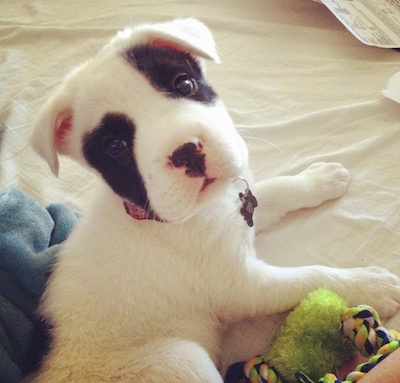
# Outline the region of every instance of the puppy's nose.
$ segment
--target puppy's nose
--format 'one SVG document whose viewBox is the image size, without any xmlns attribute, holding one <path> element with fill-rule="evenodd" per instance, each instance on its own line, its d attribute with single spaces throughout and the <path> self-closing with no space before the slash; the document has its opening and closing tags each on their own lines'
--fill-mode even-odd
<svg viewBox="0 0 400 383">
<path fill-rule="evenodd" d="M 172 165 L 176 167 L 186 167 L 185 173 L 190 177 L 200 177 L 205 176 L 206 165 L 205 162 L 205 155 L 202 150 L 202 145 L 190 142 L 182 145 L 175 150 L 170 158 Z"/>
</svg>

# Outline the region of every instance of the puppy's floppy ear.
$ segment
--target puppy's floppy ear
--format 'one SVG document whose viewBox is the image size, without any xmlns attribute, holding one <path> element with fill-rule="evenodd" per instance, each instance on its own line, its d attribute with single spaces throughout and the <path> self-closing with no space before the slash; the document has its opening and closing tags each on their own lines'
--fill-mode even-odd
<svg viewBox="0 0 400 383">
<path fill-rule="evenodd" d="M 139 27 L 137 31 L 150 42 L 160 45 L 164 45 L 177 48 L 176 49 L 187 51 L 195 55 L 203 58 L 212 60 L 216 62 L 220 62 L 216 49 L 214 39 L 209 29 L 202 23 L 196 19 L 192 18 L 188 18 L 184 19 L 179 19 L 169 22 L 154 24 L 147 24 Z"/>
<path fill-rule="evenodd" d="M 48 163 L 54 174 L 58 176 L 59 168 L 59 164 L 57 152 L 61 153 L 65 152 L 67 142 L 68 134 L 72 127 L 73 116 L 72 109 L 72 103 L 70 93 L 68 93 L 63 84 L 44 105 L 41 110 L 35 123 L 33 133 L 31 137 L 31 142 L 33 147 Z"/>
</svg>

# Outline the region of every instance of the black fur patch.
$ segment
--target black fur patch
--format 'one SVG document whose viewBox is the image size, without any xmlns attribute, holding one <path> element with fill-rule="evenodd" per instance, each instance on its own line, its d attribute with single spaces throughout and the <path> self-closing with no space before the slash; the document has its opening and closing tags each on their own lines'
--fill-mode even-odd
<svg viewBox="0 0 400 383">
<path fill-rule="evenodd" d="M 156 89 L 161 91 L 167 96 L 173 98 L 185 98 L 205 103 L 211 103 L 215 100 L 216 94 L 206 81 L 199 65 L 195 58 L 189 53 L 168 47 L 147 44 L 133 47 L 126 52 L 126 58 L 130 64 L 136 67 L 150 82 Z"/>
<path fill-rule="evenodd" d="M 150 207 L 145 186 L 137 165 L 134 155 L 134 141 L 135 127 L 133 122 L 123 114 L 115 113 L 108 113 L 103 118 L 100 124 L 96 129 L 85 135 L 83 139 L 83 152 L 86 159 L 91 166 L 98 170 L 106 182 L 108 183 L 115 193 L 124 198 L 141 207 L 149 212 L 149 218 L 156 218 Z"/>
</svg>

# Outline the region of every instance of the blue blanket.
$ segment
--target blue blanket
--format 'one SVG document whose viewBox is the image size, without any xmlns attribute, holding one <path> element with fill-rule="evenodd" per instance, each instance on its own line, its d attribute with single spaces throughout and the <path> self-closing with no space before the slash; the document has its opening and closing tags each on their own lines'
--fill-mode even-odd
<svg viewBox="0 0 400 383">
<path fill-rule="evenodd" d="M 32 198 L 17 189 L 7 189 L 0 197 L 0 383 L 18 383 L 24 375 L 32 370 L 38 361 L 39 350 L 44 348 L 43 326 L 35 312 L 52 265 L 54 261 L 60 245 L 67 237 L 78 218 L 77 214 L 62 204 L 53 204 L 45 208 Z"/>
</svg>

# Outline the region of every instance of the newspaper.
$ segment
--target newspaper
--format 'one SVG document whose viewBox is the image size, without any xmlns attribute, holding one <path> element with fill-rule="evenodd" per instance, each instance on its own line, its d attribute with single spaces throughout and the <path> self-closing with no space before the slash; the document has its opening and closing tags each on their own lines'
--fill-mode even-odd
<svg viewBox="0 0 400 383">
<path fill-rule="evenodd" d="M 318 0 L 330 9 L 330 10 L 355 37 L 365 44 L 382 48 L 400 48 L 400 0 Z"/>
<path fill-rule="evenodd" d="M 355 37 L 365 44 L 382 48 L 396 48 L 400 50 L 400 0 L 313 0 L 326 5 L 330 10 Z M 400 103 L 400 71 L 389 79 L 382 91 L 383 95 L 396 102 Z"/>
</svg>

